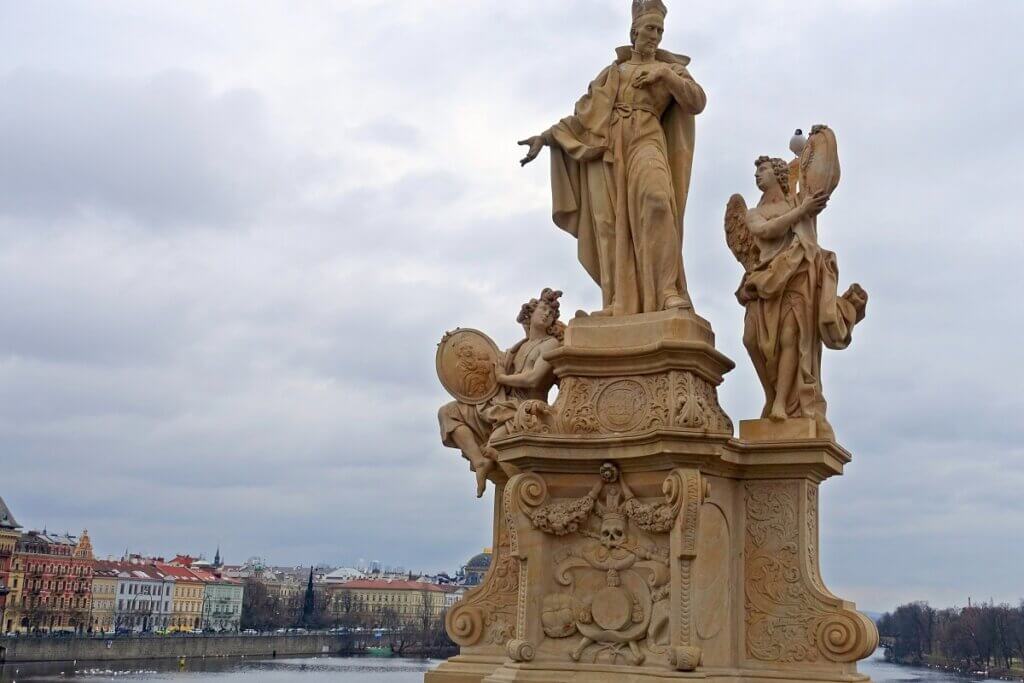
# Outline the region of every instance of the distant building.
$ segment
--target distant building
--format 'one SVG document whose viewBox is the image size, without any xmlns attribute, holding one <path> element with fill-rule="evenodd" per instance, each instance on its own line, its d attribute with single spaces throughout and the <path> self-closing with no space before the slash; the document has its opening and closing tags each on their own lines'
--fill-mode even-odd
<svg viewBox="0 0 1024 683">
<path fill-rule="evenodd" d="M 468 561 L 463 570 L 463 585 L 470 586 L 476 586 L 481 584 L 490 567 L 492 559 L 492 553 L 490 549 L 485 549 L 483 552 L 475 556 Z"/>
<path fill-rule="evenodd" d="M 11 622 L 11 631 L 23 632 L 86 631 L 90 625 L 92 576 L 94 565 L 92 546 L 87 532 L 83 532 L 81 539 L 68 534 L 52 534 L 44 530 L 27 532 L 17 541 L 10 573 L 13 585 L 10 591 L 16 601 L 8 605 L 5 620 Z"/>
<path fill-rule="evenodd" d="M 100 632 L 107 633 L 115 630 L 115 617 L 119 572 L 113 565 L 115 563 L 104 561 L 97 561 L 94 570 L 92 580 L 92 597 L 91 628 L 93 632 Z"/>
<path fill-rule="evenodd" d="M 240 624 L 244 590 L 242 582 L 236 579 L 225 577 L 203 569 L 191 570 L 204 581 L 204 593 L 202 611 L 202 628 L 222 632 L 237 632 L 240 628 Z"/>
<path fill-rule="evenodd" d="M 447 610 L 454 606 L 469 590 L 466 586 L 451 586 L 445 594 L 445 609 Z"/>
<path fill-rule="evenodd" d="M 402 621 L 412 621 L 427 616 L 434 618 L 440 617 L 446 608 L 448 589 L 438 585 L 406 580 L 388 580 L 358 579 L 347 583 L 324 586 L 328 593 L 328 613 L 332 619 L 342 621 L 347 618 L 358 619 L 373 625 L 386 623 L 393 618 Z"/>
<path fill-rule="evenodd" d="M 0 633 L 12 632 L 14 624 L 13 611 L 8 613 L 7 608 L 8 598 L 13 604 L 14 583 L 12 579 L 12 570 L 14 555 L 18 541 L 21 537 L 20 527 L 4 501 L 0 496 Z"/>
<path fill-rule="evenodd" d="M 329 585 L 343 583 L 366 578 L 366 574 L 357 569 L 348 567 L 343 567 L 334 570 L 324 576 L 324 582 Z"/>
<path fill-rule="evenodd" d="M 171 615 L 168 628 L 173 631 L 189 631 L 201 628 L 205 594 L 206 582 L 198 575 L 186 567 L 178 565 L 157 563 L 156 568 L 174 578 L 174 586 Z"/>
<path fill-rule="evenodd" d="M 101 567 L 109 567 L 118 570 L 117 602 L 115 606 L 114 623 L 115 630 L 124 630 L 139 633 L 144 633 L 168 629 L 173 612 L 173 601 L 175 578 L 159 569 L 155 564 L 147 560 L 133 557 L 129 561 L 102 563 Z"/>
</svg>

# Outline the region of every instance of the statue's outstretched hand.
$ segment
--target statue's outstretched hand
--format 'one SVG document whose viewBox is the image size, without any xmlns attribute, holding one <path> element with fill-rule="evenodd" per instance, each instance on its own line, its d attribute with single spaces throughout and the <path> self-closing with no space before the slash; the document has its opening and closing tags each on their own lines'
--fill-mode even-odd
<svg viewBox="0 0 1024 683">
<path fill-rule="evenodd" d="M 519 145 L 528 146 L 529 150 L 527 154 L 521 161 L 521 166 L 524 166 L 535 159 L 546 144 L 544 138 L 541 136 L 534 136 L 518 142 Z"/>
</svg>

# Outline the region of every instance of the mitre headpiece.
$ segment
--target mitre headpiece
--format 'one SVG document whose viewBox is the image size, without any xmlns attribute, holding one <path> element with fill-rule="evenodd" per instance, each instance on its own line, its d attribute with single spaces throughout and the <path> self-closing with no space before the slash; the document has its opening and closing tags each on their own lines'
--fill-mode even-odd
<svg viewBox="0 0 1024 683">
<path fill-rule="evenodd" d="M 633 0 L 632 7 L 632 17 L 634 21 L 643 16 L 652 13 L 657 13 L 664 17 L 667 15 L 667 8 L 661 0 Z"/>
</svg>

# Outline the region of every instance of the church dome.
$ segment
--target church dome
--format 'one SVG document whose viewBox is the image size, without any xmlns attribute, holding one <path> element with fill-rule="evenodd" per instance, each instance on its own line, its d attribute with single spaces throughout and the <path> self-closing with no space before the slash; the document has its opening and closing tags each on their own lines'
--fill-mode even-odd
<svg viewBox="0 0 1024 683">
<path fill-rule="evenodd" d="M 491 564 L 492 557 L 490 553 L 479 553 L 468 561 L 466 566 L 467 570 L 485 570 L 489 568 Z"/>
</svg>

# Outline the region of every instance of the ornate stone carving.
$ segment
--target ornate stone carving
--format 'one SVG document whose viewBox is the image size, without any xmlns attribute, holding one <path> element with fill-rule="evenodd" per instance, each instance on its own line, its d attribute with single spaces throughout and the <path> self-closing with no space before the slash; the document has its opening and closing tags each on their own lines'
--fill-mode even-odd
<svg viewBox="0 0 1024 683">
<path fill-rule="evenodd" d="M 461 646 L 468 647 L 484 643 L 503 647 L 514 635 L 513 630 L 516 618 L 516 606 L 519 589 L 519 571 L 518 560 L 511 556 L 509 535 L 504 532 L 496 549 L 493 565 L 481 585 L 467 593 L 446 615 L 446 628 L 452 640 Z"/>
<path fill-rule="evenodd" d="M 506 650 L 509 658 L 515 662 L 528 662 L 533 660 L 535 656 L 535 650 L 533 645 L 527 641 L 518 639 L 509 640 Z"/>
<path fill-rule="evenodd" d="M 811 573 L 811 579 L 819 590 L 826 591 L 820 574 L 818 548 L 819 527 L 818 522 L 818 486 L 813 484 L 807 484 L 807 508 L 806 512 L 807 526 L 807 547 L 808 563 Z"/>
<path fill-rule="evenodd" d="M 567 591 L 545 595 L 541 612 L 541 624 L 545 635 L 552 639 L 563 639 L 578 635 L 580 639 L 568 656 L 576 662 L 588 656 L 592 661 L 623 662 L 635 665 L 643 664 L 649 653 L 666 654 L 669 641 L 669 550 L 653 536 L 643 537 L 631 528 L 631 521 L 640 532 L 663 535 L 674 527 L 681 508 L 682 496 L 672 497 L 673 485 L 665 484 L 665 503 L 648 503 L 638 500 L 613 464 L 605 464 L 601 470 L 599 479 L 584 497 L 539 505 L 538 494 L 525 501 L 537 507 L 528 516 L 535 530 L 557 537 L 577 535 L 581 542 L 563 542 L 554 558 L 554 579 Z"/>
<path fill-rule="evenodd" d="M 477 405 L 486 402 L 498 393 L 499 387 L 495 377 L 495 368 L 500 358 L 500 353 L 492 339 L 478 330 L 460 328 L 445 334 L 438 346 L 436 357 L 436 366 L 438 377 L 442 384 L 456 400 L 468 404 Z"/>
<path fill-rule="evenodd" d="M 669 663 L 675 668 L 680 671 L 693 671 L 700 666 L 702 655 L 702 650 L 697 647 L 692 647 L 684 646 L 682 647 L 675 647 L 670 650 L 669 659 Z"/>
<path fill-rule="evenodd" d="M 705 429 L 712 432 L 732 433 L 734 425 L 719 405 L 716 388 L 704 379 L 694 373 L 678 372 L 673 374 L 675 382 L 675 394 L 673 424 L 677 426 L 692 429 Z"/>
<path fill-rule="evenodd" d="M 869 655 L 877 645 L 877 632 L 871 622 L 815 585 L 811 568 L 802 561 L 801 546 L 807 542 L 807 520 L 801 521 L 799 504 L 806 482 L 786 481 L 782 482 L 747 482 L 746 487 L 746 539 L 745 544 L 746 650 L 749 657 L 768 662 L 816 662 L 822 659 L 839 662 L 857 661 Z"/>
<path fill-rule="evenodd" d="M 624 379 L 610 382 L 604 385 L 597 394 L 595 409 L 599 421 L 605 432 L 621 433 L 635 431 L 643 422 L 652 400 L 642 383 L 632 379 Z"/>
<path fill-rule="evenodd" d="M 622 379 L 572 377 L 562 380 L 558 399 L 553 407 L 532 402 L 522 404 L 519 409 L 520 416 L 510 424 L 508 433 L 565 434 L 581 436 L 598 436 L 642 432 L 654 429 L 673 428 L 731 435 L 734 425 L 718 403 L 716 387 L 695 373 L 687 371 L 673 371 L 649 375 L 643 375 Z"/>
</svg>

